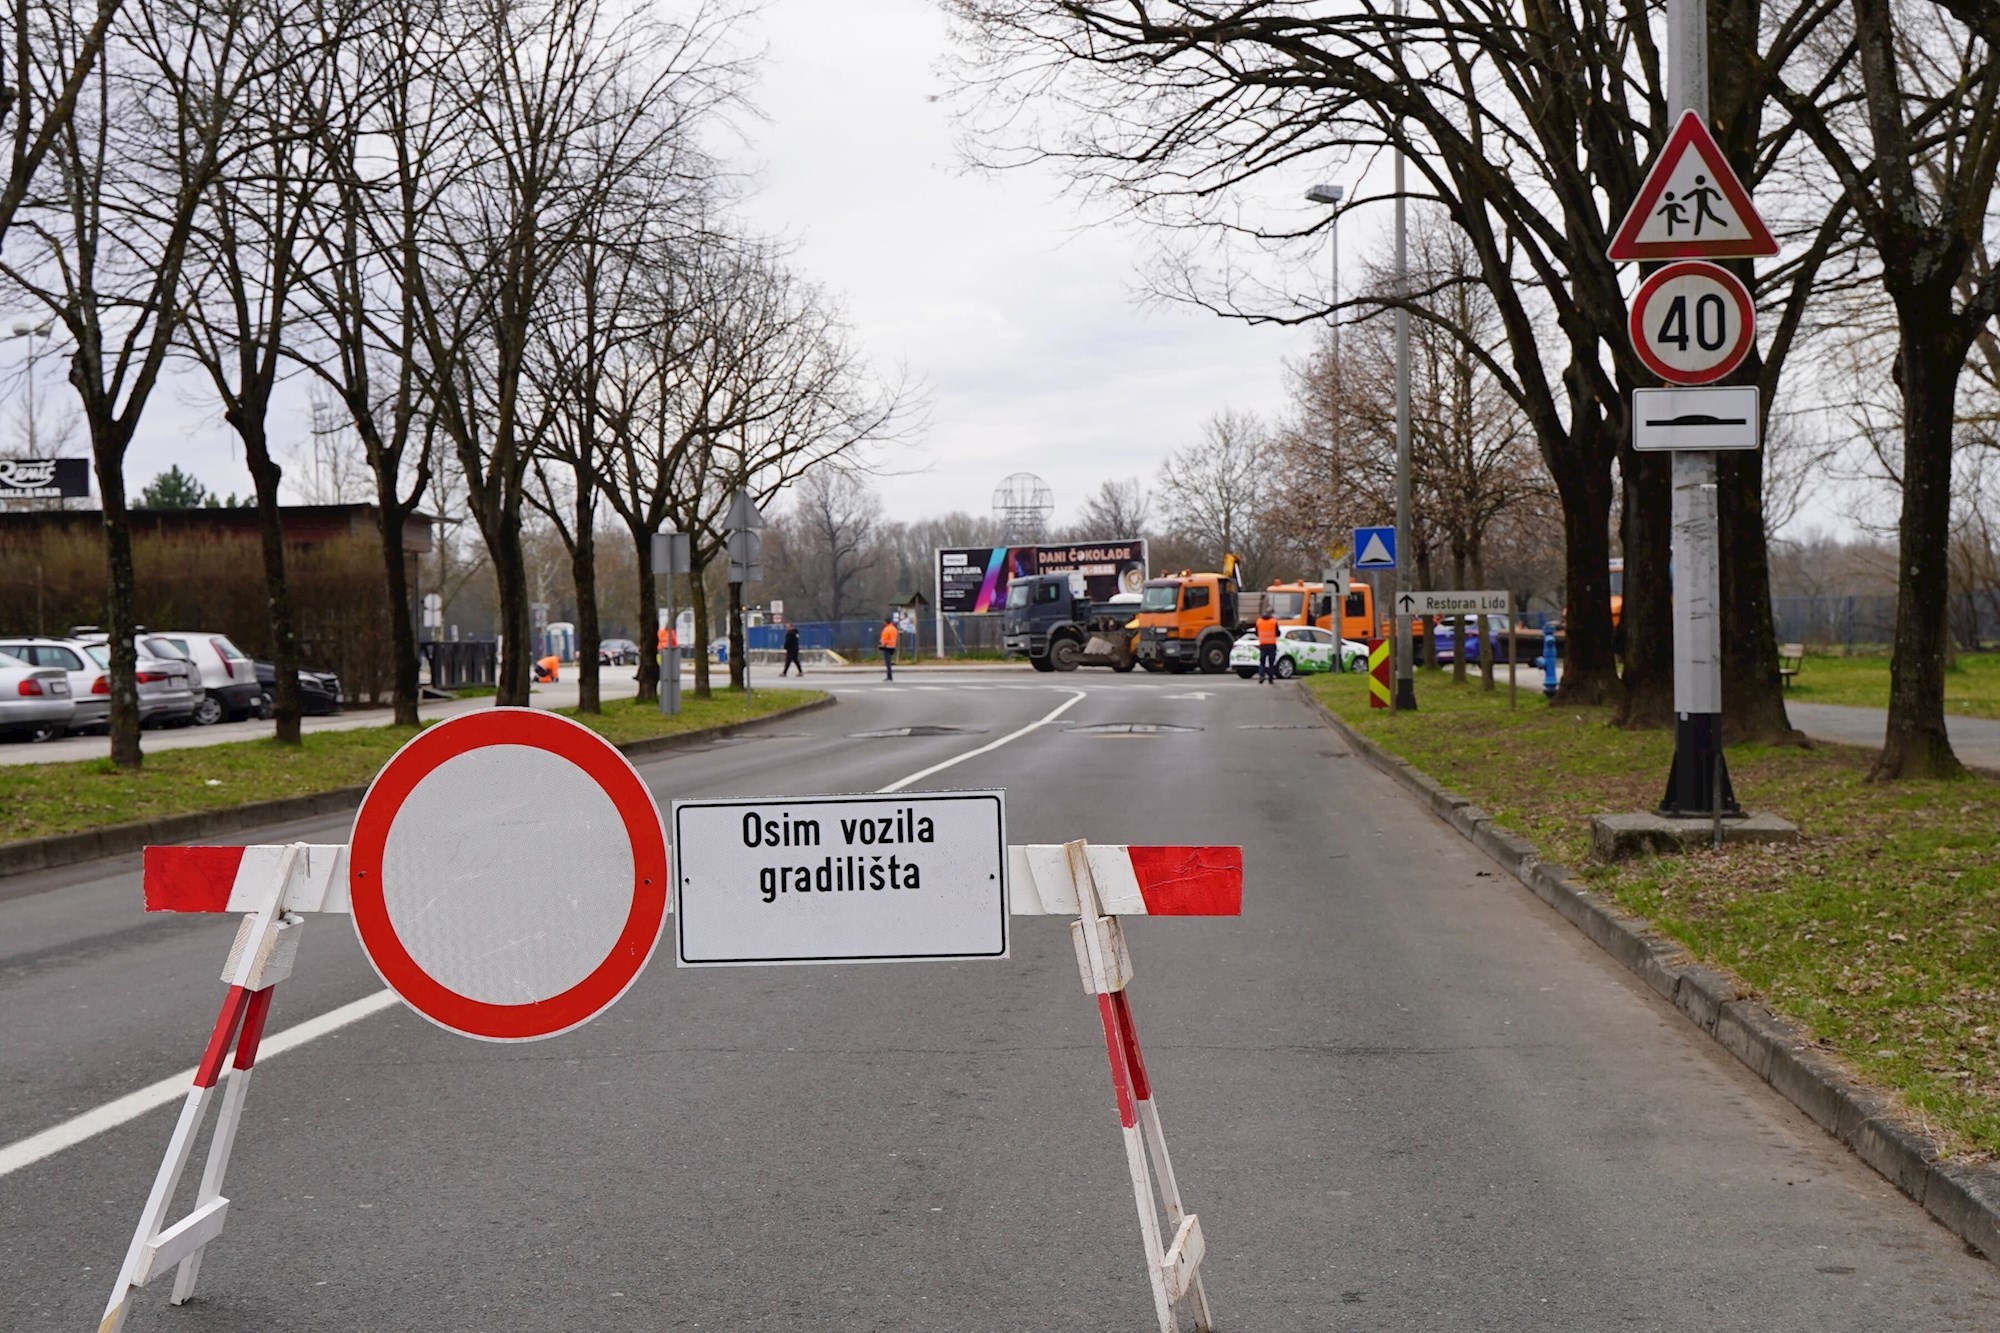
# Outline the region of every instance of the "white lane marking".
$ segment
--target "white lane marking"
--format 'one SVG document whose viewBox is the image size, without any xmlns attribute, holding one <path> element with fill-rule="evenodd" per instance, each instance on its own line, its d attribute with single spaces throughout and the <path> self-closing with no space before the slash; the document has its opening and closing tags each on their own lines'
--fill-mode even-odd
<svg viewBox="0 0 2000 1333">
<path fill-rule="evenodd" d="M 0 1147 L 0 1178 L 186 1097 L 197 1069 L 190 1067 L 16 1142 Z M 386 988 L 267 1037 L 258 1046 L 258 1064 L 395 1005 L 399 999 Z M 1039 719 L 1007 735 L 912 774 L 877 791 L 887 795 L 971 758 L 989 753 L 1052 722 L 1086 696 L 1086 691 L 1074 690 L 1070 698 Z"/>
<path fill-rule="evenodd" d="M 986 744 L 936 764 L 879 789 L 878 793 L 885 794 L 900 791 L 925 778 L 955 766 L 972 758 L 989 753 L 1052 722 L 1088 695 L 1086 691 L 1074 690 L 1068 699 L 1036 721 Z"/>
<path fill-rule="evenodd" d="M 0 1149 L 0 1178 L 34 1164 L 72 1146 L 135 1119 L 152 1110 L 181 1100 L 188 1092 L 197 1069 L 191 1067 Z M 396 1004 L 397 996 L 384 989 L 297 1024 L 263 1040 L 258 1049 L 259 1064 Z"/>
</svg>

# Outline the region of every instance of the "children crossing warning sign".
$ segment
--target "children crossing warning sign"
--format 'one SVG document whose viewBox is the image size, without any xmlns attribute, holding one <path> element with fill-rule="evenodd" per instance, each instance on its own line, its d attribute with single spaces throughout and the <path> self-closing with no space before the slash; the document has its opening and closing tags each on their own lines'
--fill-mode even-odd
<svg viewBox="0 0 2000 1333">
<path fill-rule="evenodd" d="M 1778 254 L 1778 246 L 1707 127 L 1693 110 L 1683 112 L 1606 251 L 1613 262 L 1759 257 Z"/>
</svg>

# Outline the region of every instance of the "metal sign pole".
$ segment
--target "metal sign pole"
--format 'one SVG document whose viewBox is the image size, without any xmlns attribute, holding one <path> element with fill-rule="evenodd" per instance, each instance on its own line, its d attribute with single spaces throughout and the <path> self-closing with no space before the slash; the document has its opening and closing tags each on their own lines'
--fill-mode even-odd
<svg viewBox="0 0 2000 1333">
<path fill-rule="evenodd" d="M 1394 574 L 1395 684 L 1395 710 L 1416 710 L 1412 621 L 1401 603 L 1409 587 L 1407 568 L 1411 557 L 1411 378 L 1408 309 L 1399 303 L 1395 316 L 1396 371 L 1395 398 L 1396 465 L 1396 532 L 1397 558 Z M 1399 146 L 1394 159 L 1395 280 L 1399 302 L 1408 300 L 1405 155 Z M 1402 0 L 1398 0 L 1395 11 L 1400 18 L 1403 10 Z"/>
<path fill-rule="evenodd" d="M 1663 812 L 1693 816 L 1736 808 L 1722 749 L 1718 518 L 1715 453 L 1705 450 L 1675 450 L 1672 455 L 1671 523 L 1673 548 L 1676 744 Z M 1706 0 L 1668 0 L 1668 55 L 1670 115 L 1690 109 L 1705 122 L 1709 114 L 1706 38 Z"/>
</svg>

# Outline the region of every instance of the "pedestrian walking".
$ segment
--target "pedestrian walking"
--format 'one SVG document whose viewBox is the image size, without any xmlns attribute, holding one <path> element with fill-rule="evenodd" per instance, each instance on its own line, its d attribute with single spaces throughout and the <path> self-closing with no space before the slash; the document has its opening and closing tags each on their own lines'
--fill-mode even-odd
<svg viewBox="0 0 2000 1333">
<path fill-rule="evenodd" d="M 878 642 L 885 668 L 885 680 L 893 680 L 893 667 L 899 639 L 899 632 L 893 614 L 885 616 Z"/>
<path fill-rule="evenodd" d="M 1258 648 L 1258 679 L 1260 683 L 1271 683 L 1276 677 L 1275 667 L 1279 634 L 1279 623 L 1267 605 L 1254 622 Z"/>
<path fill-rule="evenodd" d="M 787 625 L 783 643 L 785 657 L 784 666 L 781 672 L 781 677 L 790 674 L 795 668 L 801 677 L 803 670 L 800 658 L 800 637 L 796 625 Z"/>
</svg>

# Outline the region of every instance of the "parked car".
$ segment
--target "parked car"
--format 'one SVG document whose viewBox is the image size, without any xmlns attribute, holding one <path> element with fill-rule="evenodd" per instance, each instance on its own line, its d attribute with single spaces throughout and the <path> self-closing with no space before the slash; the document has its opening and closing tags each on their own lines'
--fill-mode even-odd
<svg viewBox="0 0 2000 1333">
<path fill-rule="evenodd" d="M 75 732 L 104 728 L 108 725 L 110 700 L 108 672 L 96 664 L 87 654 L 82 643 L 44 636 L 0 637 L 0 650 L 33 666 L 63 670 L 67 676 L 75 709 L 67 730 Z"/>
<path fill-rule="evenodd" d="M 338 677 L 333 673 L 300 669 L 298 676 L 302 715 L 311 716 L 340 713 L 344 700 Z M 269 717 L 275 702 L 276 690 L 276 667 L 268 662 L 258 661 L 253 664 L 263 697 L 259 709 L 259 716 Z"/>
<path fill-rule="evenodd" d="M 74 714 L 74 706 L 67 672 L 58 668 L 37 666 L 5 652 L 0 652 L 0 734 L 25 735 L 34 739 L 51 739 L 65 734 Z"/>
<path fill-rule="evenodd" d="M 198 701 L 192 718 L 197 726 L 244 719 L 259 711 L 263 690 L 257 678 L 252 660 L 225 636 L 200 632 L 162 631 L 148 636 L 148 642 L 158 638 L 175 647 L 198 671 L 205 695 Z"/>
<path fill-rule="evenodd" d="M 1308 626 L 1288 625 L 1280 628 L 1275 670 L 1280 678 L 1337 670 L 1366 671 L 1368 653 L 1366 645 L 1352 640 L 1336 640 L 1331 631 Z M 1252 679 L 1258 672 L 1259 651 L 1255 630 L 1250 630 L 1237 639 L 1230 653 L 1230 666 L 1242 679 Z"/>
<path fill-rule="evenodd" d="M 1466 637 L 1467 663 L 1477 663 L 1481 650 L 1482 632 L 1491 633 L 1494 645 L 1493 657 L 1496 662 L 1508 662 L 1514 641 L 1511 622 L 1506 615 L 1490 613 L 1477 619 L 1473 629 Z M 1432 633 L 1436 666 L 1450 665 L 1455 658 L 1457 632 L 1460 625 L 1460 617 L 1439 619 Z M 1539 639 L 1534 646 L 1539 648 Z"/>
<path fill-rule="evenodd" d="M 639 646 L 635 641 L 625 638 L 601 640 L 599 654 L 601 665 L 637 665 L 640 654 Z"/>
<path fill-rule="evenodd" d="M 193 664 L 178 655 L 171 645 L 148 646 L 144 635 L 134 640 L 137 658 L 135 675 L 141 727 L 184 726 L 190 722 L 201 691 Z M 109 674 L 110 652 L 106 638 L 100 635 L 75 641 L 93 662 Z"/>
</svg>

